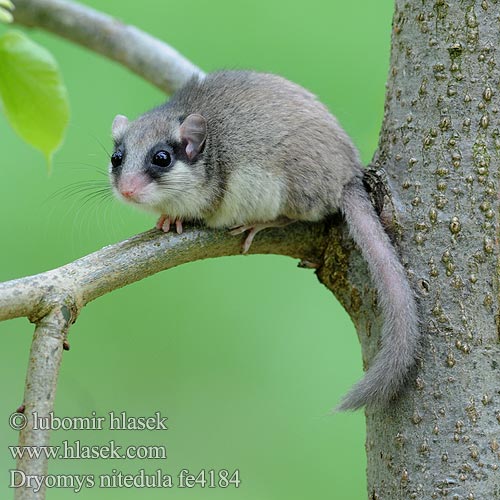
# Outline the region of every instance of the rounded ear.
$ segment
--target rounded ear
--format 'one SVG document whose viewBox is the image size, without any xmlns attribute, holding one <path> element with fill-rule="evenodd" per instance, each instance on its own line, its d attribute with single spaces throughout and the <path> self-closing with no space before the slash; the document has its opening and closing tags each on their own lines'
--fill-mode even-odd
<svg viewBox="0 0 500 500">
<path fill-rule="evenodd" d="M 205 142 L 207 133 L 207 124 L 205 118 L 199 114 L 189 114 L 180 126 L 180 137 L 182 141 L 187 143 L 185 149 L 187 157 L 191 160 L 195 158 L 201 151 Z"/>
<path fill-rule="evenodd" d="M 120 143 L 129 125 L 129 121 L 127 117 L 123 115 L 117 115 L 114 119 L 112 125 L 112 137 L 115 143 Z"/>
</svg>

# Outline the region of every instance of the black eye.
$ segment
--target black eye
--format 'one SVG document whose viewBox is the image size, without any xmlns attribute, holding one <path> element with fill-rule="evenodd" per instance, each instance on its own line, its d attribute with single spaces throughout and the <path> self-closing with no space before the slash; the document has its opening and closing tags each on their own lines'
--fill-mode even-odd
<svg viewBox="0 0 500 500">
<path fill-rule="evenodd" d="M 115 151 L 111 157 L 111 162 L 113 167 L 119 167 L 122 163 L 123 157 L 123 153 L 120 151 Z"/>
<path fill-rule="evenodd" d="M 156 152 L 153 156 L 152 160 L 152 164 L 161 167 L 165 167 L 163 168 L 170 166 L 172 162 L 172 158 L 169 152 L 168 152 L 164 150 L 161 150 Z"/>
</svg>

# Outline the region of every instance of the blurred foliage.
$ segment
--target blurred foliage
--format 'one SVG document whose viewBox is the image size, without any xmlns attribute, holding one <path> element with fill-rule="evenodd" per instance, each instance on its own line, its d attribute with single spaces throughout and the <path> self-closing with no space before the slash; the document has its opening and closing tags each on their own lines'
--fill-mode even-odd
<svg viewBox="0 0 500 500">
<path fill-rule="evenodd" d="M 149 498 L 287 500 L 317 498 L 366 499 L 363 414 L 333 415 L 329 411 L 362 373 L 359 346 L 352 323 L 331 294 L 318 283 L 312 271 L 296 269 L 294 260 L 275 256 L 243 256 L 192 263 L 155 276 L 105 296 L 85 308 L 68 336 L 72 349 L 64 354 L 55 410 L 59 416 L 106 416 L 111 411 L 142 417 L 158 411 L 168 418 L 169 431 L 57 431 L 52 434 L 52 444 L 80 439 L 83 444 L 154 444 L 167 446 L 168 460 L 59 460 L 49 463 L 50 474 L 106 474 L 114 469 L 134 473 L 159 469 L 176 476 L 181 469 L 240 469 L 240 489 L 114 489 L 84 488 L 77 496 L 83 500 Z M 192 0 L 187 6 L 156 0 L 133 2 L 88 0 L 90 4 L 165 40 L 206 71 L 222 68 L 250 68 L 278 73 L 312 90 L 332 109 L 360 149 L 365 162 L 369 161 L 376 147 L 383 111 L 384 87 L 388 67 L 392 1 L 370 2 L 255 0 Z M 0 139 L 3 153 L 0 187 L 3 238 L 0 247 L 0 280 L 5 280 L 50 269 L 153 226 L 154 217 L 95 194 L 105 186 L 112 118 L 119 112 L 134 117 L 165 100 L 161 93 L 117 64 L 47 34 L 35 31 L 29 35 L 56 56 L 70 95 L 72 116 L 64 145 L 55 158 L 52 175 L 48 178 L 41 158 L 14 135 L 5 122 L 0 120 Z M 2 387 L 0 469 L 4 473 L 15 465 L 6 448 L 17 442 L 17 433 L 7 428 L 8 415 L 21 403 L 32 328 L 26 319 L 0 323 L 3 344 L 0 377 Z M 71 490 L 50 489 L 48 500 L 67 499 Z M 4 479 L 1 498 L 12 497 Z"/>
</svg>

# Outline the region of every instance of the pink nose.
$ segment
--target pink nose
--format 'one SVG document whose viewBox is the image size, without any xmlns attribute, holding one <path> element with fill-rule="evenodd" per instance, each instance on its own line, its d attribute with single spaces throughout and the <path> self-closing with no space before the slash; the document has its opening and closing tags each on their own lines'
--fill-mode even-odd
<svg viewBox="0 0 500 500">
<path fill-rule="evenodd" d="M 123 189 L 120 191 L 122 195 L 126 198 L 133 198 L 135 194 L 136 191 L 133 189 Z"/>
<path fill-rule="evenodd" d="M 119 183 L 118 188 L 121 194 L 124 198 L 132 200 L 136 200 L 140 195 L 144 188 L 148 185 L 148 181 L 143 174 L 126 174 L 120 179 Z"/>
</svg>

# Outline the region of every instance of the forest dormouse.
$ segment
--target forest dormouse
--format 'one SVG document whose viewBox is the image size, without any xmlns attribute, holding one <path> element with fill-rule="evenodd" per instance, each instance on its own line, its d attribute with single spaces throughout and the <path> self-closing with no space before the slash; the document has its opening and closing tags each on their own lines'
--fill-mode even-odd
<svg viewBox="0 0 500 500">
<path fill-rule="evenodd" d="M 307 90 L 276 75 L 245 71 L 223 71 L 192 79 L 165 103 L 131 122 L 120 114 L 113 121 L 112 131 L 115 147 L 110 166 L 110 178 L 114 192 L 122 200 L 159 214 L 157 228 L 167 232 L 173 224 L 180 233 L 183 221 L 201 220 L 210 228 L 229 228 L 233 234 L 247 233 L 243 246 L 244 253 L 248 250 L 256 233 L 264 228 L 299 221 L 316 221 L 341 210 L 352 236 L 368 263 L 377 292 L 384 319 L 381 348 L 362 380 L 356 384 L 339 405 L 340 410 L 355 409 L 364 405 L 385 404 L 398 392 L 415 362 L 418 345 L 418 322 L 415 298 L 397 254 L 382 226 L 363 185 L 363 170 L 355 147 L 334 116 Z"/>
</svg>

